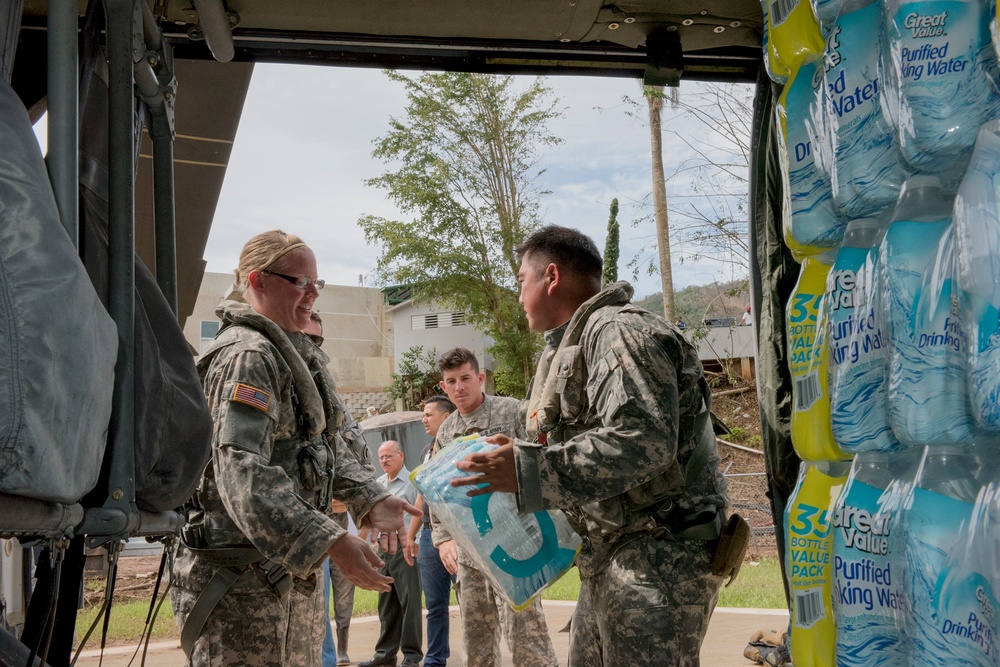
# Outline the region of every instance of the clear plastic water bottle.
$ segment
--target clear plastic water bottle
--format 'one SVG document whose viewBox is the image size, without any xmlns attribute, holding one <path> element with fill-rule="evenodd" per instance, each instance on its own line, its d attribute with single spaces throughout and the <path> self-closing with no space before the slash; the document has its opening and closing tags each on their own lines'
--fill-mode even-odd
<svg viewBox="0 0 1000 667">
<path fill-rule="evenodd" d="M 877 0 L 846 0 L 839 6 L 839 15 L 833 23 L 826 41 L 825 68 L 827 126 L 830 134 L 832 154 L 824 168 L 830 174 L 833 199 L 839 213 L 849 219 L 877 215 L 896 202 L 905 172 L 897 147 L 895 129 L 882 112 L 882 97 L 885 86 L 881 75 L 882 3 Z"/>
<path fill-rule="evenodd" d="M 909 608 L 907 635 L 909 639 L 908 650 L 912 664 L 957 664 L 946 619 L 940 615 L 940 579 L 951 551 L 961 541 L 962 533 L 971 519 L 980 486 L 974 475 L 979 467 L 977 458 L 962 446 L 939 446 L 925 447 L 911 498 L 902 513 L 901 522 L 905 545 L 906 566 L 904 572 L 904 588 Z"/>
<path fill-rule="evenodd" d="M 898 88 L 898 110 L 892 115 L 898 117 L 898 134 L 903 158 L 916 169 L 927 172 L 962 171 L 981 124 L 1000 115 L 1000 99 L 997 92 L 997 58 L 990 41 L 987 4 L 981 0 L 886 0 L 886 28 L 889 54 Z"/>
<path fill-rule="evenodd" d="M 995 667 L 1000 646 L 998 639 L 997 598 L 1000 570 L 1000 490 L 996 466 L 991 466 L 991 480 L 981 488 L 970 520 L 963 529 L 959 540 L 951 550 L 944 570 L 938 579 L 936 594 L 937 600 L 937 615 L 943 640 L 948 646 L 953 657 L 949 664 L 983 667 Z"/>
<path fill-rule="evenodd" d="M 966 375 L 968 342 L 959 312 L 957 291 L 954 282 L 954 246 L 950 220 L 953 201 L 941 189 L 939 180 L 933 176 L 915 176 L 905 182 L 880 252 L 883 303 L 887 314 L 891 353 L 888 391 L 890 422 L 896 438 L 908 446 L 967 443 L 973 440 L 973 422 L 969 406 Z"/>
<path fill-rule="evenodd" d="M 879 296 L 878 273 L 878 249 L 886 230 L 887 222 L 872 218 L 861 218 L 849 223 L 842 246 L 828 276 L 825 309 L 827 316 L 827 343 L 830 368 L 829 375 L 832 432 L 835 440 L 842 450 L 851 454 L 862 451 L 898 449 L 901 445 L 892 433 L 888 417 L 887 385 L 889 364 L 888 336 L 883 327 L 884 315 Z"/>
<path fill-rule="evenodd" d="M 900 588 L 902 571 L 901 559 L 890 550 L 896 544 L 891 540 L 901 499 L 900 494 L 886 493 L 894 479 L 889 467 L 889 452 L 867 451 L 856 455 L 847 483 L 833 513 L 833 556 L 834 560 L 833 609 L 836 626 L 836 664 L 840 667 L 904 667 L 907 663 L 903 641 L 896 620 L 905 604 Z"/>
<path fill-rule="evenodd" d="M 783 222 L 787 239 L 794 252 L 798 248 L 800 254 L 814 254 L 839 245 L 848 220 L 836 210 L 832 198 L 830 176 L 821 167 L 816 155 L 823 152 L 822 145 L 828 141 L 829 133 L 826 127 L 822 59 L 815 58 L 804 62 L 794 70 L 779 99 L 776 109 L 780 127 L 780 147 L 779 154 L 787 199 L 783 207 Z"/>
<path fill-rule="evenodd" d="M 958 277 L 966 313 L 965 322 L 970 339 L 969 362 L 969 388 L 972 410 L 978 425 L 995 430 L 1000 428 L 1000 203 L 997 189 L 1000 184 L 1000 122 L 994 121 L 982 127 L 967 172 L 959 188 L 954 209 L 954 222 L 958 261 Z"/>
</svg>

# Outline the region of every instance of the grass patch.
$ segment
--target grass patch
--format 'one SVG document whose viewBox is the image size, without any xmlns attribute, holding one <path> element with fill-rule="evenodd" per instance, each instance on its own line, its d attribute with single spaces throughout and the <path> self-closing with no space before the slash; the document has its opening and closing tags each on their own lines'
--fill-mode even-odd
<svg viewBox="0 0 1000 667">
<path fill-rule="evenodd" d="M 108 644 L 136 643 L 144 628 L 149 606 L 149 600 L 112 604 L 107 637 Z M 152 642 L 180 636 L 173 617 L 172 609 L 168 599 L 160 609 L 153 627 Z M 76 623 L 76 641 L 80 642 L 100 610 L 100 604 L 79 611 Z M 92 649 L 99 647 L 103 621 L 99 621 L 85 648 Z"/>
<path fill-rule="evenodd" d="M 786 605 L 778 558 L 765 557 L 755 564 L 748 562 L 743 565 L 736 583 L 721 591 L 718 605 L 726 607 L 783 609 Z M 136 643 L 144 626 L 149 604 L 148 600 L 114 604 L 112 610 L 108 633 L 108 644 Z M 542 593 L 543 600 L 578 600 L 580 585 L 579 571 L 574 567 Z M 169 601 L 161 607 L 154 626 L 153 640 L 162 640 L 179 636 Z M 354 617 L 377 615 L 377 592 L 355 589 Z M 78 612 L 76 638 L 81 639 L 99 610 L 99 605 Z M 87 649 L 99 647 L 100 623 L 88 643 Z M 457 604 L 454 592 L 451 593 L 451 605 Z"/>
<path fill-rule="evenodd" d="M 734 585 L 721 589 L 718 605 L 726 607 L 784 609 L 786 606 L 782 577 L 777 557 L 763 557 L 755 564 L 748 562 L 744 563 Z"/>
<path fill-rule="evenodd" d="M 579 595 L 580 583 L 579 571 L 576 567 L 572 567 L 569 571 L 542 592 L 542 598 L 550 600 L 561 600 L 576 601 Z"/>
</svg>

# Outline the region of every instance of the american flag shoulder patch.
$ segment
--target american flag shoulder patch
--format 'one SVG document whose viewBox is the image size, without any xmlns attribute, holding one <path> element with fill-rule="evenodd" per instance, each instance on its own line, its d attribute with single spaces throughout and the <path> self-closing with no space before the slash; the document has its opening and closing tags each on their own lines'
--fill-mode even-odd
<svg viewBox="0 0 1000 667">
<path fill-rule="evenodd" d="M 266 392 L 242 383 L 238 383 L 235 388 L 231 401 L 243 403 L 267 413 L 270 400 L 270 394 Z"/>
</svg>

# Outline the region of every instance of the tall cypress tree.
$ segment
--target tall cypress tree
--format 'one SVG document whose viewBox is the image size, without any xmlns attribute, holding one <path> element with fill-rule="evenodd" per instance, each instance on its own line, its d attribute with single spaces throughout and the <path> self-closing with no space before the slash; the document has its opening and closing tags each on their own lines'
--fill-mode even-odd
<svg viewBox="0 0 1000 667">
<path fill-rule="evenodd" d="M 617 217 L 619 206 L 617 198 L 614 198 L 611 204 L 607 235 L 604 253 L 602 280 L 602 285 L 606 286 L 618 280 L 618 264 L 620 249 L 619 245 L 620 229 Z"/>
</svg>

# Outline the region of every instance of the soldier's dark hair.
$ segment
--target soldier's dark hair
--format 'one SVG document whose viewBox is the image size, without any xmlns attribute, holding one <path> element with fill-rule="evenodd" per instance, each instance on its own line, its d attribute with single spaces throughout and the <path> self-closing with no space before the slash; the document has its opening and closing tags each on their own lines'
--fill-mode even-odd
<svg viewBox="0 0 1000 667">
<path fill-rule="evenodd" d="M 432 395 L 424 400 L 424 406 L 431 405 L 436 405 L 436 410 L 443 411 L 449 414 L 455 411 L 456 407 L 452 401 L 445 396 L 441 395 Z"/>
<path fill-rule="evenodd" d="M 602 274 L 603 262 L 601 255 L 592 239 L 578 230 L 555 225 L 551 225 L 540 228 L 514 248 L 520 262 L 528 254 L 541 259 L 543 264 L 554 263 L 562 270 L 572 272 L 584 277 L 600 279 Z"/>
<path fill-rule="evenodd" d="M 478 373 L 480 369 L 478 361 L 474 353 L 465 348 L 457 347 L 443 353 L 438 361 L 438 367 L 440 371 L 453 370 L 458 368 L 467 363 L 471 365 L 473 372 Z"/>
</svg>

